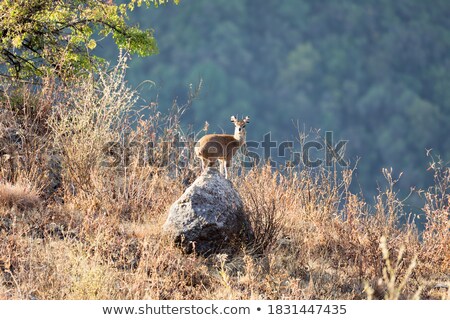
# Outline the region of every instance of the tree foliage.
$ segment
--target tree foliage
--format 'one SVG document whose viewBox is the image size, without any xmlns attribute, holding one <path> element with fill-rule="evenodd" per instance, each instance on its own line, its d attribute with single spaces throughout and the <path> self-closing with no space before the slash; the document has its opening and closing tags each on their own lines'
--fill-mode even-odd
<svg viewBox="0 0 450 320">
<path fill-rule="evenodd" d="M 118 47 L 143 56 L 151 55 L 157 53 L 158 49 L 151 29 L 144 29 L 128 24 L 128 13 L 133 10 L 135 6 L 141 6 L 144 2 L 147 6 L 163 4 L 168 1 L 151 1 L 133 0 L 120 4 L 115 4 L 110 0 L 1 0 L 0 5 L 0 31 L 1 35 L 0 50 L 0 61 L 2 74 L 18 78 L 28 78 L 34 76 L 41 76 L 49 72 L 55 72 L 64 77 L 77 74 L 89 68 L 100 59 L 90 53 L 97 45 L 97 38 L 111 36 Z"/>
</svg>

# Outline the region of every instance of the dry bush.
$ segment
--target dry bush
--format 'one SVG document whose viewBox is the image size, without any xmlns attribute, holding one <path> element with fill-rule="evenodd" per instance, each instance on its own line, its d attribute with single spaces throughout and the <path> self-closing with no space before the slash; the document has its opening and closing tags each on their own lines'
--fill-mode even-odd
<svg viewBox="0 0 450 320">
<path fill-rule="evenodd" d="M 263 168 L 255 168 L 248 173 L 244 178 L 237 178 L 233 181 L 237 186 L 244 200 L 245 210 L 249 218 L 254 235 L 253 247 L 257 252 L 269 249 L 275 244 L 279 237 L 281 232 L 281 223 L 282 219 L 280 210 L 280 206 L 285 205 L 284 201 L 288 195 L 283 192 L 283 187 L 276 181 L 281 175 L 272 172 L 270 166 Z"/>
<path fill-rule="evenodd" d="M 14 86 L 9 83 L 0 83 L 0 129 L 0 179 L 13 183 L 20 181 L 30 181 L 34 183 L 34 187 L 45 195 L 51 192 L 52 183 L 51 179 L 52 171 L 49 151 L 51 147 L 49 140 L 49 130 L 47 122 L 56 98 L 54 94 L 55 83 L 49 79 L 45 79 L 40 90 L 28 84 L 20 83 Z"/>
<path fill-rule="evenodd" d="M 70 88 L 64 91 L 65 98 L 61 100 L 48 121 L 54 140 L 55 148 L 61 156 L 62 176 L 66 194 L 78 192 L 90 192 L 92 188 L 91 178 L 101 166 L 105 146 L 110 142 L 119 141 L 123 132 L 121 128 L 122 124 L 126 119 L 137 99 L 135 92 L 125 86 L 125 58 L 123 57 L 110 73 L 100 73 L 96 82 L 92 78 L 72 84 Z"/>
<path fill-rule="evenodd" d="M 415 293 L 414 293 L 406 288 L 413 274 L 413 271 L 417 264 L 417 256 L 415 256 L 405 270 L 403 256 L 406 247 L 402 246 L 399 251 L 396 260 L 392 260 L 387 244 L 387 239 L 383 236 L 380 240 L 380 248 L 382 252 L 384 263 L 385 264 L 382 270 L 382 278 L 380 278 L 376 284 L 375 289 L 366 284 L 365 291 L 367 293 L 369 301 L 370 299 L 377 298 L 389 300 L 408 299 L 419 299 L 422 288 L 419 285 Z M 409 295 L 404 296 L 404 292 L 409 292 Z"/>
<path fill-rule="evenodd" d="M 234 179 L 239 187 L 254 227 L 257 238 L 265 240 L 266 234 L 271 235 L 276 226 L 276 241 L 271 240 L 271 245 L 266 247 L 265 258 L 271 257 L 275 262 L 270 272 L 270 276 L 283 272 L 288 274 L 280 283 L 291 284 L 294 275 L 298 288 L 290 288 L 288 296 L 296 298 L 343 298 L 360 299 L 366 297 L 369 292 L 364 289 L 364 282 L 375 289 L 370 298 L 412 298 L 417 296 L 418 290 L 424 286 L 429 274 L 423 274 L 414 266 L 423 264 L 416 258 L 422 247 L 417 229 L 412 222 L 399 226 L 399 217 L 405 215 L 402 202 L 394 191 L 395 182 L 390 171 L 383 170 L 389 186 L 377 196 L 375 206 L 371 207 L 360 196 L 349 192 L 352 170 L 342 171 L 342 180 L 336 179 L 336 172 L 324 171 L 314 172 L 303 170 L 285 175 L 267 167 L 263 169 L 253 169 L 247 176 Z M 392 261 L 396 261 L 395 268 L 388 269 L 390 277 L 386 280 L 386 260 L 382 254 L 382 250 L 389 250 Z M 275 223 L 266 224 L 267 217 L 277 217 Z M 380 249 L 380 240 L 384 238 L 388 239 Z M 266 214 L 261 208 L 269 210 L 270 214 Z M 443 247 L 442 252 L 449 253 L 448 249 Z M 394 294 L 393 287 L 400 289 Z M 406 283 L 400 282 L 406 278 Z M 434 255 L 440 251 L 433 251 Z"/>
<path fill-rule="evenodd" d="M 426 264 L 422 266 L 426 270 L 434 272 L 439 271 L 436 275 L 440 278 L 444 277 L 446 281 L 450 282 L 450 209 L 450 168 L 442 165 L 441 161 L 431 163 L 431 167 L 434 171 L 435 185 L 424 193 L 426 202 L 423 209 L 427 220 L 423 234 L 423 245 L 421 248 L 420 257 Z"/>
<path fill-rule="evenodd" d="M 41 203 L 38 193 L 31 185 L 27 185 L 22 183 L 12 184 L 8 182 L 0 182 L 0 207 L 7 208 L 11 208 L 15 207 L 21 210 L 29 210 L 33 208 L 38 207 Z"/>
</svg>

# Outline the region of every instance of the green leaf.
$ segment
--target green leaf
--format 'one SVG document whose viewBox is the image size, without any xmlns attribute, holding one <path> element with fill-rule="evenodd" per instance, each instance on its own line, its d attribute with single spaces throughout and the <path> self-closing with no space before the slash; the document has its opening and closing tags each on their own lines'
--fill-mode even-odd
<svg viewBox="0 0 450 320">
<path fill-rule="evenodd" d="M 88 49 L 92 50 L 95 49 L 95 48 L 97 45 L 96 41 L 94 39 L 90 39 L 88 43 L 87 44 Z"/>
<path fill-rule="evenodd" d="M 142 56 L 152 55 L 159 52 L 151 30 L 141 29 L 129 23 L 127 13 L 142 5 L 143 0 L 129 0 L 117 5 L 100 1 L 86 0 L 47 1 L 39 0 L 2 0 L 0 4 L 0 28 L 2 35 L 0 43 L 0 68 L 9 75 L 20 78 L 26 78 L 32 76 L 42 76 L 42 71 L 52 71 L 65 76 L 74 76 L 92 68 L 91 64 L 98 61 L 91 51 L 97 47 L 97 41 L 96 36 L 105 36 L 112 34 L 117 46 Z M 167 1 L 158 0 L 151 2 L 155 5 L 166 3 Z M 151 1 L 144 1 L 149 6 Z"/>
</svg>

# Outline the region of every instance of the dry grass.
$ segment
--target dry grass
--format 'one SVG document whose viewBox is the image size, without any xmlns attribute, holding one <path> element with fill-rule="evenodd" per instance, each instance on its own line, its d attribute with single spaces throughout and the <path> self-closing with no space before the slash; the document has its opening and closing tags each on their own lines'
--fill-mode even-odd
<svg viewBox="0 0 450 320">
<path fill-rule="evenodd" d="M 36 92 L 25 86 L 18 88 L 4 87 L 0 103 L 1 153 L 0 182 L 0 299 L 414 299 L 449 299 L 450 271 L 449 195 L 450 169 L 435 162 L 436 186 L 422 193 L 426 203 L 423 210 L 428 222 L 421 235 L 412 222 L 399 226 L 398 217 L 405 214 L 403 204 L 397 197 L 391 172 L 384 171 L 389 187 L 379 194 L 372 208 L 357 194 L 350 193 L 352 170 L 338 171 L 295 169 L 282 173 L 266 166 L 257 167 L 231 179 L 242 197 L 255 233 L 255 242 L 232 256 L 219 254 L 208 257 L 184 255 L 165 238 L 161 231 L 169 207 L 199 172 L 191 154 L 173 147 L 175 139 L 193 143 L 179 128 L 179 110 L 164 118 L 153 106 L 146 108 L 146 117 L 132 112 L 138 96 L 123 84 L 124 60 L 112 72 L 100 74 L 95 81 L 59 86 L 49 80 Z M 150 142 L 154 145 L 152 154 L 140 147 Z M 117 166 L 103 166 L 112 159 L 119 160 Z"/>
<path fill-rule="evenodd" d="M 8 182 L 0 182 L 0 208 L 5 209 L 12 209 L 14 206 L 21 210 L 29 210 L 36 207 L 40 205 L 41 201 L 39 197 L 38 192 L 29 185 L 18 183 L 14 185 Z"/>
</svg>

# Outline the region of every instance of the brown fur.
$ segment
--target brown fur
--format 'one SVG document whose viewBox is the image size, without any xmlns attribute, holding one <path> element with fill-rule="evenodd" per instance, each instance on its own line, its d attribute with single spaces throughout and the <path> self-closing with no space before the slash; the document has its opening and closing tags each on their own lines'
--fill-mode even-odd
<svg viewBox="0 0 450 320">
<path fill-rule="evenodd" d="M 239 149 L 245 142 L 246 135 L 245 126 L 249 121 L 249 116 L 240 121 L 232 115 L 231 120 L 235 125 L 235 135 L 223 134 L 210 134 L 206 135 L 199 140 L 195 148 L 195 153 L 202 161 L 202 165 L 203 169 L 210 166 L 214 165 L 217 160 L 219 160 L 223 166 L 225 172 L 225 176 L 227 179 L 227 168 L 231 166 L 233 157 Z"/>
</svg>

